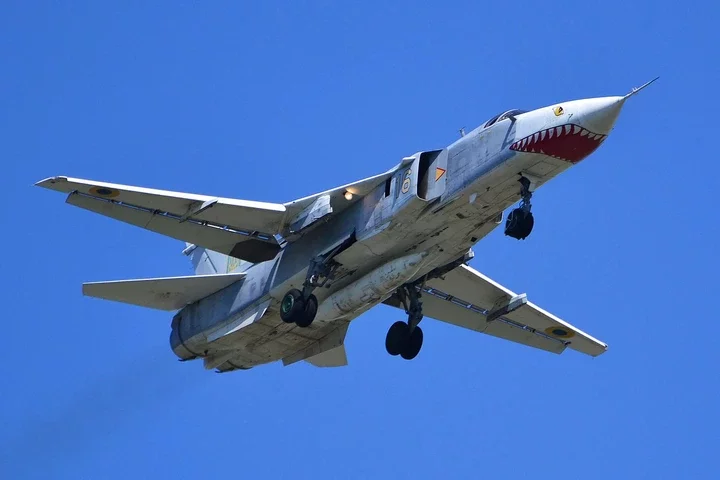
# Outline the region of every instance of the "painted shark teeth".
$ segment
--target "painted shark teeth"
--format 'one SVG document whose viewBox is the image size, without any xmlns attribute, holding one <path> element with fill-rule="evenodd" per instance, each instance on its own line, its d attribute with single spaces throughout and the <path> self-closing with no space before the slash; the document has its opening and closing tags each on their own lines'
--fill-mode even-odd
<svg viewBox="0 0 720 480">
<path fill-rule="evenodd" d="M 559 126 L 551 127 L 531 134 L 512 144 L 511 149 L 516 151 L 530 153 L 539 153 L 553 158 L 576 163 L 594 151 L 597 147 L 607 136 L 591 132 L 584 128 L 574 124 L 567 124 Z"/>
</svg>

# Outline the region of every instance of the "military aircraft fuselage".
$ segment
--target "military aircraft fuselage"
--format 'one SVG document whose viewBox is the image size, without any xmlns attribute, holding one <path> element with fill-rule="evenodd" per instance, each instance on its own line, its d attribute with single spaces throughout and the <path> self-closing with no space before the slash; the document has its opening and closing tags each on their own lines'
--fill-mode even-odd
<svg viewBox="0 0 720 480">
<path fill-rule="evenodd" d="M 526 112 L 513 110 L 493 118 L 444 148 L 419 152 L 403 159 L 388 178 L 345 211 L 319 219 L 316 225 L 285 246 L 273 259 L 255 264 L 238 263 L 229 257 L 222 257 L 228 271 L 244 270 L 246 275 L 242 280 L 180 310 L 172 322 L 171 346 L 181 359 L 203 358 L 207 367 L 226 371 L 246 368 L 290 357 L 321 339 L 333 338 L 332 332 L 342 330 L 341 338 L 350 321 L 387 298 L 400 286 L 417 281 L 446 265 L 469 258 L 471 247 L 504 222 L 503 212 L 550 180 L 591 154 L 607 138 L 626 97 L 602 97 L 561 103 Z M 324 283 L 311 289 L 318 302 L 317 314 L 309 327 L 301 328 L 280 318 L 281 304 L 288 291 L 307 289 L 308 273 L 314 266 L 319 264 Z"/>
</svg>

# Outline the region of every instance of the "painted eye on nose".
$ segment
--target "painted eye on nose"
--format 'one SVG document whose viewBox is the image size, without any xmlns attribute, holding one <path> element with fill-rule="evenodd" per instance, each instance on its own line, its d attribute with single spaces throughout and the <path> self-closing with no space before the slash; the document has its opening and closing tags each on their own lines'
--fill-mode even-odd
<svg viewBox="0 0 720 480">
<path fill-rule="evenodd" d="M 563 114 L 564 112 L 564 110 L 562 106 L 558 106 L 553 109 L 555 116 L 559 116 Z"/>
</svg>

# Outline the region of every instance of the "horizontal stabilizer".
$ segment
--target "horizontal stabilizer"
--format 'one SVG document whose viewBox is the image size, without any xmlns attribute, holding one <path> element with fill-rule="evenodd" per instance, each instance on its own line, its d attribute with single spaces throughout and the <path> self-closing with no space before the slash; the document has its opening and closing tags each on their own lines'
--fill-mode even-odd
<svg viewBox="0 0 720 480">
<path fill-rule="evenodd" d="M 184 307 L 218 291 L 243 278 L 246 273 L 232 273 L 228 274 L 206 275 L 126 280 L 83 283 L 83 295 L 162 310 L 177 310 Z"/>
</svg>

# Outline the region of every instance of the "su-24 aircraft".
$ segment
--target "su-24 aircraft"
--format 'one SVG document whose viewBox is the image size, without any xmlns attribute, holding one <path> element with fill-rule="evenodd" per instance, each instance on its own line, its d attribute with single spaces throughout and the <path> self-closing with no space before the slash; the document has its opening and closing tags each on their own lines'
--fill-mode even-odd
<svg viewBox="0 0 720 480">
<path fill-rule="evenodd" d="M 530 111 L 511 110 L 495 116 L 445 148 L 414 153 L 385 173 L 280 205 L 114 184 L 59 176 L 39 181 L 39 186 L 69 194 L 66 203 L 187 242 L 183 253 L 190 257 L 196 274 L 192 276 L 83 283 L 84 295 L 176 312 L 171 322 L 170 345 L 180 360 L 203 359 L 205 368 L 223 372 L 249 368 L 279 360 L 288 365 L 303 360 L 319 367 L 347 365 L 344 341 L 350 322 L 380 302 L 403 310 L 408 318 L 390 326 L 385 342 L 388 354 L 414 359 L 424 343 L 420 321 L 426 317 L 558 354 L 569 348 L 594 357 L 604 353 L 608 346 L 468 266 L 473 246 L 502 223 L 504 210 L 519 202 L 505 219 L 505 235 L 524 240 L 534 227 L 530 200 L 537 188 L 587 157 L 605 141 L 627 99 L 652 81 L 625 95 L 569 101 Z"/>
</svg>

